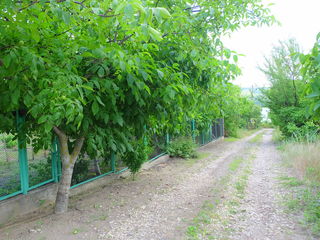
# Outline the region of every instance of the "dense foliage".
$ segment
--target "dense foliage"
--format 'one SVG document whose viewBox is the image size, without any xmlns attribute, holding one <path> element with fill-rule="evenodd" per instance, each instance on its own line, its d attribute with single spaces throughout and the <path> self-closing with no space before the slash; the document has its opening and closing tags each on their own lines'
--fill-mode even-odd
<svg viewBox="0 0 320 240">
<path fill-rule="evenodd" d="M 193 158 L 197 156 L 196 149 L 197 146 L 196 145 L 193 141 L 191 137 L 180 137 L 171 142 L 170 143 L 167 148 L 167 150 L 168 154 L 172 157 L 191 158 Z"/>
<path fill-rule="evenodd" d="M 300 59 L 303 64 L 302 73 L 305 78 L 308 82 L 307 87 L 307 98 L 310 99 L 309 112 L 317 121 L 319 121 L 320 113 L 320 77 L 319 79 L 320 73 L 320 32 L 317 37 L 317 40 L 313 48 L 309 54 L 303 55 L 305 54 L 300 54 Z"/>
<path fill-rule="evenodd" d="M 306 79 L 304 79 L 301 73 L 301 64 L 297 53 L 301 52 L 299 45 L 292 39 L 286 42 L 280 42 L 278 46 L 274 47 L 270 58 L 266 58 L 265 66 L 261 70 L 265 73 L 269 80 L 271 85 L 270 88 L 262 90 L 263 96 L 262 102 L 270 109 L 270 116 L 274 125 L 279 126 L 282 133 L 287 137 L 293 136 L 298 137 L 304 136 L 311 131 L 315 131 L 317 127 L 307 114 L 306 109 L 310 102 L 309 100 L 305 98 Z"/>
<path fill-rule="evenodd" d="M 260 106 L 256 104 L 253 96 L 247 96 L 242 94 L 240 88 L 234 85 L 230 85 L 227 90 L 228 98 L 225 98 L 221 107 L 225 121 L 225 132 L 226 136 L 230 136 L 237 137 L 238 135 L 238 130 L 241 128 L 254 129 L 259 127 L 262 121 L 261 108 Z"/>
<path fill-rule="evenodd" d="M 113 0 L 92 0 L 76 1 L 68 0 L 34 1 L 24 0 L 20 1 L 2 0 L 0 6 L 0 131 L 15 133 L 15 111 L 26 118 L 26 123 L 21 128 L 37 149 L 49 146 L 54 132 L 59 136 L 63 170 L 63 175 L 59 191 L 61 195 L 67 196 L 67 187 L 71 182 L 72 169 L 79 154 L 85 152 L 93 158 L 114 151 L 125 155 L 133 152 L 132 139 L 142 139 L 149 128 L 148 133 L 182 131 L 186 122 L 193 118 L 204 125 L 221 115 L 221 108 L 229 88 L 228 81 L 240 72 L 230 60 L 237 61 L 237 56 L 223 46 L 220 37 L 245 25 L 269 24 L 275 20 L 269 16 L 269 10 L 262 5 L 260 0 L 214 1 L 198 1 L 192 5 L 187 1 Z M 140 166 L 133 164 L 133 171 Z"/>
</svg>

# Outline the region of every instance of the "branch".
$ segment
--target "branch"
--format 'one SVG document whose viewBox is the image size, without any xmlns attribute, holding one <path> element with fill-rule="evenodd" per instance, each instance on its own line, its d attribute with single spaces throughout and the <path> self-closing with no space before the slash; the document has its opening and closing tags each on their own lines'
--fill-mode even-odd
<svg viewBox="0 0 320 240">
<path fill-rule="evenodd" d="M 122 44 L 133 36 L 135 35 L 133 34 L 131 34 L 125 37 L 121 40 L 117 40 L 117 38 L 116 40 L 117 34 L 115 34 L 115 38 L 112 40 L 110 40 L 106 43 L 113 43 L 111 42 L 117 43 L 121 45 Z"/>
<path fill-rule="evenodd" d="M 120 14 L 108 15 L 104 14 L 99 14 L 98 16 L 106 18 L 114 17 L 122 15 Z"/>
<path fill-rule="evenodd" d="M 60 149 L 62 153 L 62 154 L 66 155 L 69 154 L 68 143 L 68 138 L 66 134 L 57 127 L 55 125 L 53 128 L 54 132 L 58 135 L 60 145 Z"/>
<path fill-rule="evenodd" d="M 134 35 L 135 34 L 131 34 L 127 36 L 123 39 L 119 41 L 120 46 L 122 44 Z"/>
<path fill-rule="evenodd" d="M 55 37 L 56 37 L 64 34 L 70 31 L 71 30 L 73 29 L 71 28 L 67 30 L 60 33 L 56 33 L 56 34 L 52 36 Z"/>
<path fill-rule="evenodd" d="M 71 155 L 71 159 L 69 160 L 73 161 L 76 161 L 77 158 L 80 153 L 81 150 L 83 145 L 84 141 L 85 138 L 83 137 L 81 137 L 77 139 L 75 143 L 75 145 L 73 151 Z"/>
</svg>

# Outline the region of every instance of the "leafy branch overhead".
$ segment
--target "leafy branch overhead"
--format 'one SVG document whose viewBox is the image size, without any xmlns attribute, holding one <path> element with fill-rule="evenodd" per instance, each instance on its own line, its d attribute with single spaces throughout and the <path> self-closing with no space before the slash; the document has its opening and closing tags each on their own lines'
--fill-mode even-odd
<svg viewBox="0 0 320 240">
<path fill-rule="evenodd" d="M 224 47 L 221 37 L 243 26 L 273 23 L 274 19 L 259 0 L 219 1 L 199 1 L 193 6 L 187 1 L 99 0 L 40 0 L 36 1 L 24 0 L 17 1 L 1 0 L 0 5 L 0 130 L 15 133 L 15 117 L 13 113 L 17 110 L 26 117 L 25 131 L 36 147 L 48 147 L 52 138 L 53 130 L 57 128 L 68 137 L 68 152 L 72 152 L 77 139 L 84 139 L 82 150 L 93 157 L 115 151 L 119 153 L 131 152 L 136 147 L 131 144 L 135 139 L 141 139 L 145 134 L 145 125 L 150 129 L 150 133 L 183 131 L 182 125 L 192 119 L 199 119 L 203 125 L 221 115 L 220 104 L 227 95 L 228 81 L 241 72 L 234 63 L 237 59 L 236 53 Z"/>
</svg>

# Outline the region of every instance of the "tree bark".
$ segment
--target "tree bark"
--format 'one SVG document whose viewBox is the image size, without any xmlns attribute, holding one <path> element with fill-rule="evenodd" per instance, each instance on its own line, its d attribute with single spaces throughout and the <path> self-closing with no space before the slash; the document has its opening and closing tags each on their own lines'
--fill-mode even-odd
<svg viewBox="0 0 320 240">
<path fill-rule="evenodd" d="M 71 154 L 69 153 L 68 144 L 68 138 L 65 133 L 56 127 L 54 127 L 54 132 L 58 135 L 59 139 L 60 147 L 60 153 L 62 164 L 62 174 L 56 198 L 55 209 L 55 213 L 58 214 L 66 212 L 68 209 L 68 203 L 71 183 L 74 165 L 80 153 L 84 141 L 84 137 L 81 137 L 76 140 L 74 148 Z"/>
<path fill-rule="evenodd" d="M 101 174 L 101 170 L 100 169 L 99 162 L 96 158 L 92 161 L 94 161 L 94 168 L 96 176 L 102 175 Z"/>
</svg>

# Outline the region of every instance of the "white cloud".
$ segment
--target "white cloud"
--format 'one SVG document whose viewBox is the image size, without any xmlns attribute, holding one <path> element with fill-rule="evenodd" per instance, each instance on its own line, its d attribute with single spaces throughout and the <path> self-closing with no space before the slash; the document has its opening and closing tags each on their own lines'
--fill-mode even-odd
<svg viewBox="0 0 320 240">
<path fill-rule="evenodd" d="M 268 84 L 265 76 L 257 68 L 258 65 L 263 65 L 264 57 L 270 53 L 273 45 L 277 45 L 278 40 L 286 40 L 290 38 L 296 38 L 304 51 L 309 51 L 315 42 L 316 36 L 320 30 L 320 0 L 275 0 L 271 1 L 263 1 L 266 3 L 276 3 L 272 6 L 270 8 L 277 19 L 281 22 L 281 26 L 263 27 L 252 27 L 244 28 L 232 34 L 230 39 L 224 39 L 227 47 L 240 53 L 245 54 L 245 56 L 239 58 L 239 64 L 242 69 L 242 75 L 236 79 L 235 83 L 243 87 L 260 86 L 265 86 Z"/>
</svg>

